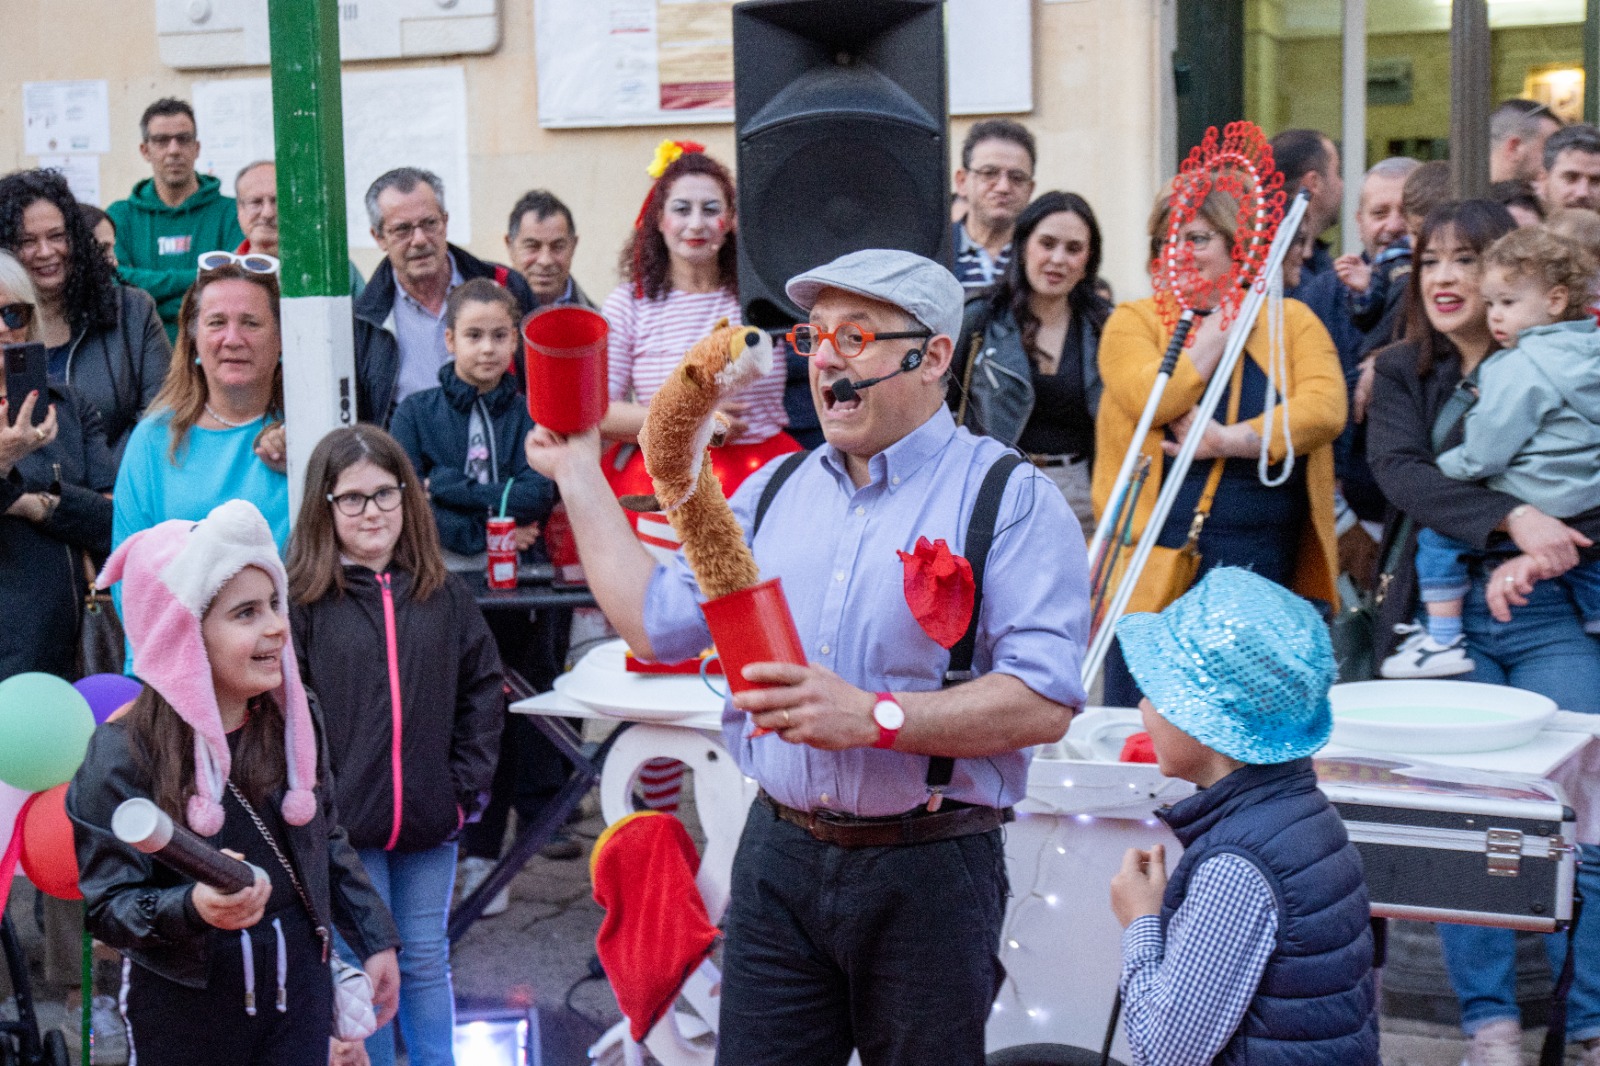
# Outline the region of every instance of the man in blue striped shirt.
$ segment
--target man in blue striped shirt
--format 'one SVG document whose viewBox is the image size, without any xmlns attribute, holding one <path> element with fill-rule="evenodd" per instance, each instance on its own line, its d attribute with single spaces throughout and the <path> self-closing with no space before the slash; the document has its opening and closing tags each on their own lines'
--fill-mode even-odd
<svg viewBox="0 0 1600 1066">
<path fill-rule="evenodd" d="M 764 578 L 781 577 L 809 664 L 755 663 L 744 677 L 773 686 L 739 694 L 724 712 L 724 741 L 764 794 L 753 804 L 735 863 L 725 951 L 718 1061 L 733 1066 L 844 1066 L 854 1048 L 873 1066 L 982 1066 L 986 1018 L 1004 972 L 997 957 L 1007 879 L 1000 827 L 1025 791 L 1031 746 L 1059 739 L 1084 696 L 1078 673 L 1087 630 L 1087 573 L 1082 537 L 1061 496 L 1029 463 L 1012 469 L 1001 496 L 977 620 L 972 680 L 946 685 L 950 653 L 907 604 L 906 562 L 924 537 L 961 554 L 980 485 L 1004 447 L 956 427 L 942 399 L 963 300 L 960 285 L 946 268 L 908 252 L 856 252 L 789 282 L 788 295 L 809 313 L 810 386 L 827 443 L 805 458 L 775 495 L 751 543 Z M 681 560 L 658 566 L 641 549 L 600 475 L 594 435 L 560 439 L 541 428 L 530 437 L 529 460 L 560 485 L 597 599 L 635 652 L 655 659 L 686 659 L 710 643 L 694 579 Z M 776 463 L 749 477 L 730 502 L 746 533 Z M 928 770 L 938 756 L 954 760 L 948 784 L 935 786 Z"/>
</svg>

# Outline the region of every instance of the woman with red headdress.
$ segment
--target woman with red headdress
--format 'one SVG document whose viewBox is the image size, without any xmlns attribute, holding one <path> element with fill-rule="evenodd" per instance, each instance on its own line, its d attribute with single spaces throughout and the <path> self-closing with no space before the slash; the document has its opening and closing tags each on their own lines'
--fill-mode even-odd
<svg viewBox="0 0 1600 1066">
<path fill-rule="evenodd" d="M 688 350 L 725 318 L 735 325 L 741 322 L 737 288 L 734 188 L 730 173 L 694 142 L 663 141 L 649 170 L 654 182 L 639 213 L 621 261 L 625 281 L 605 300 L 601 311 L 610 326 L 608 355 L 610 407 L 600 429 L 607 438 L 624 443 L 607 454 L 607 474 L 618 494 L 653 492 L 638 449 L 630 447 L 643 424 L 647 404 Z M 732 429 L 726 444 L 713 452 L 713 468 L 729 496 L 744 478 L 774 457 L 800 448 L 783 430 L 787 422 L 783 404 L 785 369 L 783 359 L 776 359 L 772 371 L 723 408 Z M 665 521 L 641 527 L 647 543 L 669 550 L 677 545 Z"/>
</svg>

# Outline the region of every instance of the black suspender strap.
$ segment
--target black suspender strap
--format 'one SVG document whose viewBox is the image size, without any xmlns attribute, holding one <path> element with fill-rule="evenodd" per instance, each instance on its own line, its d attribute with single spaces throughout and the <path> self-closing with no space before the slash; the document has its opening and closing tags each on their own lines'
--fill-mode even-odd
<svg viewBox="0 0 1600 1066">
<path fill-rule="evenodd" d="M 986 564 L 994 538 L 1002 499 L 1012 472 L 1023 460 L 1017 453 L 1008 452 L 996 460 L 986 473 L 970 516 L 964 546 L 965 556 L 972 569 L 974 585 L 974 603 L 966 631 L 951 650 L 944 682 L 947 687 L 973 678 L 972 663 L 982 605 Z M 804 450 L 787 456 L 774 471 L 760 495 L 753 515 L 750 536 L 753 541 L 777 493 L 811 453 Z M 941 756 L 930 757 L 926 779 L 929 795 L 928 810 L 937 810 L 942 800 L 942 793 L 953 778 L 954 759 Z"/>
<path fill-rule="evenodd" d="M 965 633 L 952 648 L 945 678 L 946 687 L 969 680 L 973 677 L 972 664 L 983 598 L 985 570 L 1005 489 L 1012 472 L 1022 461 L 1018 454 L 1007 452 L 992 464 L 982 483 L 970 518 L 963 552 L 972 570 L 974 585 L 973 609 Z M 944 790 L 953 778 L 954 759 L 942 756 L 930 757 L 926 780 L 929 793 L 928 810 L 937 810 Z"/>
<path fill-rule="evenodd" d="M 789 454 L 775 470 L 760 494 L 754 513 L 750 533 L 750 541 L 753 542 L 766 514 L 783 484 L 791 477 L 810 454 L 810 449 Z"/>
</svg>

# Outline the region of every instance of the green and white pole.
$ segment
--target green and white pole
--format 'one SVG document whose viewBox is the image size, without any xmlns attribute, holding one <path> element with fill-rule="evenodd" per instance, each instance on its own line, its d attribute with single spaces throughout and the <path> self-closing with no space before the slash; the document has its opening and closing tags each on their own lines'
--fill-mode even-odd
<svg viewBox="0 0 1600 1066">
<path fill-rule="evenodd" d="M 346 221 L 338 15 L 337 0 L 269 0 L 271 68 L 282 269 L 283 370 L 291 520 L 297 515 L 308 458 L 317 442 L 332 429 L 356 422 L 356 403 Z"/>
</svg>

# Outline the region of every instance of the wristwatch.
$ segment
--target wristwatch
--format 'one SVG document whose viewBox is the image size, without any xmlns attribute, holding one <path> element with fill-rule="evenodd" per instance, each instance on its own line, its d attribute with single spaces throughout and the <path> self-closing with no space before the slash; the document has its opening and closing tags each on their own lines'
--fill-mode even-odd
<svg viewBox="0 0 1600 1066">
<path fill-rule="evenodd" d="M 893 695 L 887 692 L 877 692 L 875 696 L 876 701 L 872 709 L 872 718 L 878 727 L 879 735 L 873 747 L 881 749 L 889 749 L 893 747 L 898 734 L 905 721 L 905 712 Z"/>
</svg>

